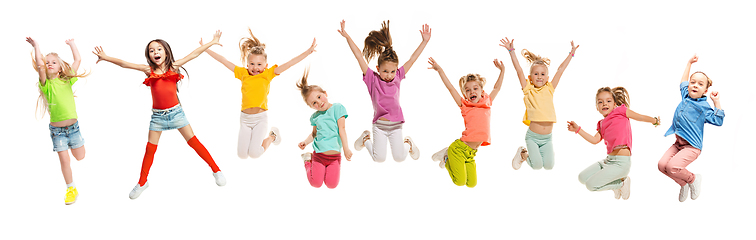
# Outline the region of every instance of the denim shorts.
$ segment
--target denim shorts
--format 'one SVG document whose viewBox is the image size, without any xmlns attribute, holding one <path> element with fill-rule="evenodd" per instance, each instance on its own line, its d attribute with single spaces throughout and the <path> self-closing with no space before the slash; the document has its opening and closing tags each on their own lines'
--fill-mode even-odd
<svg viewBox="0 0 756 240">
<path fill-rule="evenodd" d="M 164 131 L 176 129 L 189 125 L 189 123 L 180 104 L 175 106 L 167 109 L 152 109 L 153 114 L 152 114 L 150 123 L 149 130 L 154 131 Z"/>
<path fill-rule="evenodd" d="M 59 152 L 64 151 L 70 149 L 74 149 L 82 147 L 86 143 L 81 135 L 78 123 L 78 121 L 73 124 L 65 127 L 56 127 L 49 125 L 50 132 L 50 136 L 52 140 L 53 144 L 53 152 Z"/>
</svg>

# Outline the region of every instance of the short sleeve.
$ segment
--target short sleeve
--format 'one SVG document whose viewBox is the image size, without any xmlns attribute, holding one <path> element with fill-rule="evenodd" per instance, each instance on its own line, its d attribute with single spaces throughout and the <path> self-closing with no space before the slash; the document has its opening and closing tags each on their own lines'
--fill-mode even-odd
<svg viewBox="0 0 756 240">
<path fill-rule="evenodd" d="M 243 78 L 244 77 L 249 75 L 249 74 L 246 68 L 241 67 L 237 66 L 235 66 L 234 69 L 234 74 L 236 79 L 242 80 Z"/>
<path fill-rule="evenodd" d="M 684 100 L 688 93 L 688 83 L 687 81 L 680 83 L 681 96 Z"/>
<path fill-rule="evenodd" d="M 76 77 L 74 77 L 70 79 L 69 82 L 71 86 L 77 82 L 78 80 L 78 78 Z"/>
<path fill-rule="evenodd" d="M 363 76 L 363 80 L 366 85 L 367 85 L 368 89 L 370 89 L 372 85 L 375 81 L 376 79 L 376 75 L 374 71 L 372 69 L 368 68 L 367 69 L 364 75 Z"/>
<path fill-rule="evenodd" d="M 624 117 L 627 118 L 626 112 L 627 114 L 627 109 L 626 105 L 622 104 L 624 105 L 622 105 L 616 109 L 614 110 L 619 114 Z"/>
<path fill-rule="evenodd" d="M 334 120 L 338 121 L 341 117 L 347 118 L 348 116 L 346 109 L 342 104 L 338 103 L 337 103 L 332 106 L 332 107 L 336 107 L 335 108 L 333 112 Z"/>
<path fill-rule="evenodd" d="M 273 78 L 277 76 L 275 73 L 275 69 L 279 66 L 277 64 L 267 69 L 262 73 L 261 73 L 265 79 L 269 80 L 269 81 L 273 79 Z"/>
<path fill-rule="evenodd" d="M 600 133 L 601 125 L 602 120 L 599 120 L 597 123 L 596 131 Z"/>
<path fill-rule="evenodd" d="M 535 88 L 534 85 L 529 82 L 528 82 L 526 86 L 522 89 L 523 93 L 523 94 L 527 95 L 528 92 Z"/>
<path fill-rule="evenodd" d="M 398 80 L 397 79 L 401 81 L 402 80 L 405 78 L 405 74 L 406 74 L 404 67 L 403 66 L 401 67 L 397 70 L 397 73 L 394 79 L 394 80 Z"/>
<path fill-rule="evenodd" d="M 313 113 L 310 118 L 310 122 L 311 126 L 316 126 L 316 122 L 315 121 L 318 115 L 318 111 L 317 111 Z"/>
</svg>

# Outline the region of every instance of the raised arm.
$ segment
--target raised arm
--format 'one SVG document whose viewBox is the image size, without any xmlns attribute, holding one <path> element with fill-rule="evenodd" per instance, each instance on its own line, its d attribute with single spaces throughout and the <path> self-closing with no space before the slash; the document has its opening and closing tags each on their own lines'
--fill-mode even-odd
<svg viewBox="0 0 756 240">
<path fill-rule="evenodd" d="M 522 88 L 526 87 L 528 83 L 527 79 L 522 70 L 518 60 L 516 54 L 513 44 L 514 39 L 511 40 L 511 41 L 507 38 L 500 40 L 501 44 L 499 44 L 500 46 L 505 47 L 508 51 L 515 69 Z"/>
<path fill-rule="evenodd" d="M 65 41 L 66 44 L 70 46 L 74 60 L 71 66 L 71 70 L 73 70 L 74 74 L 77 73 L 81 62 L 81 58 L 78 50 L 76 45 L 74 41 L 74 39 L 69 39 Z"/>
<path fill-rule="evenodd" d="M 499 69 L 500 69 L 500 73 L 496 82 L 493 89 L 489 95 L 492 103 L 500 90 L 502 85 L 505 72 L 505 69 L 502 61 L 497 60 L 496 58 L 494 61 L 495 66 Z"/>
<path fill-rule="evenodd" d="M 461 96 L 450 82 L 443 70 L 435 61 L 432 57 L 430 57 L 428 63 L 432 65 L 428 69 L 433 69 L 437 71 L 443 82 L 454 99 L 454 100 L 457 105 L 458 106 L 462 106 Z"/>
<path fill-rule="evenodd" d="M 316 39 L 313 39 L 313 42 L 310 48 L 309 48 L 304 52 L 287 62 L 277 67 L 274 71 L 274 72 L 277 76 L 294 65 L 298 63 L 315 51 L 315 47 L 317 46 L 316 41 Z"/>
<path fill-rule="evenodd" d="M 686 65 L 686 67 L 680 83 L 688 81 L 692 64 L 698 61 L 698 59 L 697 55 L 693 54 L 695 55 L 690 59 Z"/>
<path fill-rule="evenodd" d="M 420 31 L 422 37 L 422 41 L 418 47 L 413 53 L 408 61 L 403 65 L 405 73 L 409 72 L 410 69 L 416 60 L 417 60 L 429 41 L 431 36 L 431 31 L 430 27 L 426 24 L 425 23 Z"/>
<path fill-rule="evenodd" d="M 108 56 L 107 56 L 101 46 L 97 46 L 93 52 L 98 57 L 97 64 L 101 61 L 105 61 L 110 62 L 124 68 L 136 70 L 143 72 L 148 76 L 151 72 L 149 65 L 131 63 L 123 60 Z"/>
<path fill-rule="evenodd" d="M 571 50 L 569 54 L 559 67 L 553 78 L 551 83 L 552 83 L 553 88 L 556 89 L 559 82 L 563 73 L 564 72 L 575 53 L 577 48 L 579 47 L 579 45 L 575 46 L 573 42 L 571 40 Z"/>
<path fill-rule="evenodd" d="M 39 45 L 30 37 L 27 37 L 26 40 L 28 42 L 33 46 L 34 50 L 34 55 L 36 67 L 38 73 L 39 79 L 38 79 L 41 85 L 45 85 L 47 77 L 46 74 L 45 60 L 42 55 L 41 52 Z"/>
<path fill-rule="evenodd" d="M 660 118 L 658 117 L 652 117 L 640 114 L 633 111 L 627 108 L 626 112 L 626 116 L 631 119 L 638 121 L 652 123 L 655 127 L 660 125 Z"/>
<path fill-rule="evenodd" d="M 714 104 L 715 108 L 720 109 L 722 109 L 720 102 L 720 96 L 718 91 L 712 91 L 710 94 L 710 98 L 711 98 Z"/>
<path fill-rule="evenodd" d="M 224 65 L 227 68 L 233 72 L 236 65 L 229 61 L 224 57 L 217 53 L 209 49 L 205 50 L 205 52 L 217 61 Z M 204 45 L 202 40 L 199 41 L 200 45 Z"/>
<path fill-rule="evenodd" d="M 190 54 L 183 58 L 175 61 L 172 65 L 176 68 L 178 68 L 182 66 L 193 59 L 197 57 L 211 46 L 216 44 L 221 46 L 223 45 L 219 43 L 219 40 L 221 36 L 221 31 L 217 30 L 215 34 L 213 36 L 213 40 L 208 43 L 201 46 L 196 49 L 190 53 Z"/>
<path fill-rule="evenodd" d="M 568 131 L 577 133 L 583 138 L 590 143 L 595 145 L 595 144 L 599 143 L 602 139 L 600 132 L 598 132 L 594 135 L 591 135 L 585 131 L 580 127 L 573 121 L 569 121 L 568 124 Z"/>
<path fill-rule="evenodd" d="M 345 22 L 343 19 L 340 24 L 341 24 L 341 29 L 337 31 L 347 40 L 348 44 L 354 55 L 357 60 L 363 74 L 367 74 L 366 73 L 368 69 L 368 65 L 363 54 L 357 46 L 353 41 L 350 36 L 346 33 L 345 28 Z M 405 69 L 405 74 L 406 72 L 406 67 Z"/>
<path fill-rule="evenodd" d="M 345 158 L 349 161 L 351 161 L 352 153 L 349 147 L 345 127 L 345 117 L 340 117 L 337 122 L 339 130 L 339 135 L 341 139 L 343 151 Z"/>
</svg>

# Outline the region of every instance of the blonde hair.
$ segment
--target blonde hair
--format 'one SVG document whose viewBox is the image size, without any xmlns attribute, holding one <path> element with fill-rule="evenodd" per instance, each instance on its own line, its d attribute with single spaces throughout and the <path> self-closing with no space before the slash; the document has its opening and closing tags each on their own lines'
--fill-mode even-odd
<svg viewBox="0 0 756 240">
<path fill-rule="evenodd" d="M 546 58 L 547 57 L 542 57 L 531 52 L 526 49 L 522 49 L 521 53 L 525 58 L 531 66 L 530 70 L 532 73 L 532 70 L 533 66 L 538 65 L 542 65 L 548 68 L 550 64 L 550 59 Z"/>
<path fill-rule="evenodd" d="M 690 77 L 691 79 L 693 75 L 697 73 L 699 73 L 703 75 L 707 78 L 707 84 L 706 88 L 708 89 L 709 87 L 713 85 L 713 84 L 712 80 L 703 72 L 701 71 L 698 71 L 694 72 L 694 73 L 690 75 Z"/>
<path fill-rule="evenodd" d="M 486 79 L 478 74 L 475 74 L 471 73 L 467 75 L 460 78 L 459 83 L 460 87 L 460 91 L 465 95 L 464 92 L 465 92 L 464 87 L 468 82 L 471 82 L 475 81 L 479 82 L 481 88 L 484 87 L 485 83 L 486 83 Z"/>
<path fill-rule="evenodd" d="M 251 37 L 243 37 L 240 41 L 239 45 L 241 53 L 241 59 L 242 63 L 246 65 L 246 62 L 249 55 L 253 54 L 258 55 L 262 55 L 267 61 L 267 55 L 265 52 L 265 45 L 257 38 L 253 34 L 250 28 L 248 28 Z"/>
<path fill-rule="evenodd" d="M 365 46 L 363 50 L 363 54 L 368 62 L 369 63 L 372 58 L 377 55 L 378 57 L 378 66 L 385 62 L 391 62 L 398 63 L 398 57 L 396 53 L 392 47 L 392 41 L 389 29 L 389 21 L 387 20 L 382 23 L 380 30 L 376 31 L 376 30 L 371 31 L 368 36 L 365 40 Z"/>
<path fill-rule="evenodd" d="M 57 53 L 52 52 L 45 55 L 45 57 L 51 55 L 55 57 L 58 61 L 61 67 L 61 71 L 59 73 L 59 77 L 64 83 L 68 84 L 71 79 L 75 77 L 78 78 L 82 78 L 87 76 L 91 73 L 84 71 L 80 74 L 76 74 L 71 68 L 70 64 L 62 60 Z M 42 90 L 38 88 L 39 94 L 35 110 L 35 118 L 38 112 L 47 112 L 49 115 L 49 97 L 43 94 Z M 38 72 L 42 66 L 38 66 L 33 52 L 32 54 L 32 60 L 34 71 Z M 40 111 L 40 106 L 42 107 L 42 111 Z M 44 83 L 49 85 L 49 82 Z M 46 58 L 44 61 L 46 62 Z"/>
<path fill-rule="evenodd" d="M 624 104 L 627 107 L 629 107 L 630 100 L 628 91 L 623 87 L 618 87 L 613 88 L 605 87 L 598 89 L 596 96 L 596 100 L 598 100 L 598 95 L 602 92 L 608 92 L 612 95 L 613 99 L 615 102 L 616 106 L 620 106 Z"/>
<path fill-rule="evenodd" d="M 302 78 L 300 82 L 296 83 L 297 88 L 300 90 L 304 101 L 309 105 L 309 104 L 306 99 L 309 94 L 314 91 L 319 91 L 325 93 L 327 92 L 320 87 L 316 85 L 308 85 L 307 80 L 309 73 L 309 68 L 306 68 Z"/>
</svg>

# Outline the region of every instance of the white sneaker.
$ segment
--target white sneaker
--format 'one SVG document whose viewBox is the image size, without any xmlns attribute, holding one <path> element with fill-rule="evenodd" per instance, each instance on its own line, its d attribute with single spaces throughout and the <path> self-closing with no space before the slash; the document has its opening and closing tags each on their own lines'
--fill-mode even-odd
<svg viewBox="0 0 756 240">
<path fill-rule="evenodd" d="M 445 165 L 448 160 L 448 156 L 444 155 L 443 157 L 444 157 L 442 161 L 439 162 L 439 167 L 443 169 L 445 169 Z"/>
<path fill-rule="evenodd" d="M 614 193 L 614 198 L 616 199 L 620 199 L 621 197 L 621 191 L 618 189 L 614 189 L 612 190 Z"/>
<path fill-rule="evenodd" d="M 307 161 L 311 161 L 312 153 L 308 152 L 301 154 L 302 159 L 306 162 Z"/>
<path fill-rule="evenodd" d="M 630 188 L 631 182 L 629 176 L 624 179 L 623 184 L 619 191 L 620 191 L 622 199 L 626 200 L 629 198 L 630 194 Z"/>
<path fill-rule="evenodd" d="M 129 195 L 129 198 L 133 200 L 134 199 L 138 198 L 144 190 L 148 187 L 149 187 L 149 182 L 145 182 L 144 186 L 141 186 L 138 184 L 133 188 Z"/>
<path fill-rule="evenodd" d="M 433 161 L 437 161 L 444 162 L 444 161 L 447 156 L 448 147 L 447 147 L 437 152 L 432 155 L 432 159 Z"/>
<path fill-rule="evenodd" d="M 270 132 L 269 135 L 276 137 L 272 143 L 275 145 L 279 145 L 281 141 L 281 137 L 279 129 L 275 127 L 272 127 Z"/>
<path fill-rule="evenodd" d="M 420 152 L 418 147 L 417 147 L 415 143 L 411 138 L 412 137 L 406 136 L 408 137 L 405 137 L 404 141 L 409 143 L 410 144 L 410 148 L 409 152 L 412 159 L 417 160 L 418 160 L 420 156 Z"/>
<path fill-rule="evenodd" d="M 692 200 L 696 200 L 699 196 L 701 192 L 702 176 L 701 174 L 695 174 L 695 179 L 693 183 L 688 184 L 690 188 L 690 197 Z"/>
<path fill-rule="evenodd" d="M 516 170 L 520 169 L 525 159 L 522 158 L 522 153 L 525 148 L 526 147 L 521 146 L 519 147 L 518 148 L 516 154 L 514 157 L 512 161 L 512 167 Z"/>
<path fill-rule="evenodd" d="M 690 190 L 690 188 L 688 184 L 686 184 L 681 187 L 679 195 L 679 200 L 680 202 L 684 202 L 688 197 L 688 193 Z"/>
<path fill-rule="evenodd" d="M 366 136 L 369 140 L 370 136 L 370 132 L 367 130 L 365 130 L 360 136 L 360 137 L 356 139 L 354 145 L 354 149 L 357 151 L 359 151 L 365 147 L 364 143 L 366 140 L 365 141 Z"/>
<path fill-rule="evenodd" d="M 224 176 L 221 171 L 219 171 L 214 173 L 213 174 L 213 175 L 215 179 L 216 184 L 219 186 L 224 186 L 226 184 L 226 180 Z"/>
</svg>

